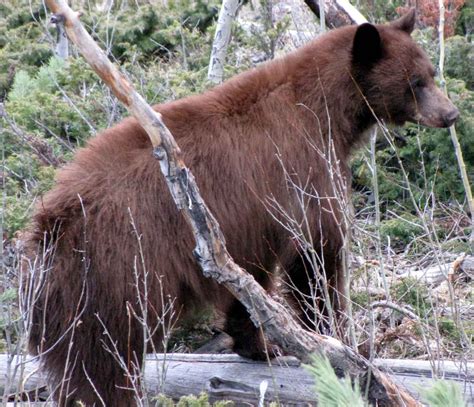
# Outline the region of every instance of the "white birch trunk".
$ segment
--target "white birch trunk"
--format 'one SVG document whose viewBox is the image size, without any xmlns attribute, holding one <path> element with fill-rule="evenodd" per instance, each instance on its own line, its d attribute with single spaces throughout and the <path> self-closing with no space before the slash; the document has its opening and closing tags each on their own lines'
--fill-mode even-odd
<svg viewBox="0 0 474 407">
<path fill-rule="evenodd" d="M 214 39 L 211 54 L 208 73 L 208 79 L 214 83 L 221 83 L 223 79 L 223 74 L 224 64 L 228 46 L 230 42 L 232 24 L 235 19 L 240 4 L 240 0 L 223 0 L 219 15 Z"/>
<path fill-rule="evenodd" d="M 69 55 L 68 38 L 62 21 L 58 21 L 59 16 L 54 16 L 51 18 L 51 22 L 56 25 L 57 35 L 57 42 L 55 50 L 55 55 L 59 58 L 63 60 L 67 59 Z"/>
</svg>

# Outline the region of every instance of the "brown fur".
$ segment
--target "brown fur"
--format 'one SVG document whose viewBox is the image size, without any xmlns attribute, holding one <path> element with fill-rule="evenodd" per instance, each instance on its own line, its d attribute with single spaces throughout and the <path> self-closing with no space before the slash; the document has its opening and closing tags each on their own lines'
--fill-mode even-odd
<svg viewBox="0 0 474 407">
<path fill-rule="evenodd" d="M 308 225 L 304 231 L 314 241 L 332 292 L 342 282 L 338 267 L 343 235 L 341 231 L 341 205 L 333 198 L 337 193 L 331 179 L 328 162 L 320 154 L 330 155 L 330 140 L 334 145 L 333 159 L 340 171 L 334 179 L 343 191 L 347 184 L 349 154 L 366 130 L 375 123 L 374 113 L 382 120 L 399 123 L 409 120 L 424 120 L 431 125 L 444 125 L 456 115 L 450 102 L 439 93 L 423 101 L 425 93 L 409 88 L 415 77 L 420 77 L 433 94 L 432 66 L 425 55 L 410 38 L 413 15 L 391 26 L 351 26 L 332 31 L 285 57 L 244 73 L 203 94 L 156 106 L 184 153 L 184 160 L 194 173 L 204 199 L 220 223 L 231 255 L 267 289 L 272 289 L 272 273 L 279 264 L 303 295 L 310 292 L 309 283 L 314 284 L 313 273 L 304 260 L 303 251 L 278 220 L 284 222 L 284 216 L 269 213 L 265 204 L 273 197 L 295 220 L 308 219 Z M 192 255 L 194 244 L 189 228 L 173 204 L 146 134 L 134 118 L 128 118 L 90 141 L 58 175 L 56 187 L 46 195 L 37 208 L 28 242 L 30 252 L 50 250 L 45 256 L 47 269 L 40 294 L 33 308 L 30 350 L 33 354 L 43 353 L 42 361 L 56 390 L 56 398 L 64 405 L 81 398 L 87 405 L 100 404 L 89 382 L 88 376 L 108 406 L 128 406 L 133 404 L 133 392 L 116 388 L 130 385 L 121 367 L 104 347 L 116 343 L 117 351 L 131 370 L 134 363 L 139 367 L 143 348 L 143 332 L 137 318 L 143 316 L 137 298 L 144 300 L 144 273 L 148 273 L 148 324 L 154 328 L 163 313 L 163 304 L 172 297 L 175 311 L 184 315 L 195 307 L 212 304 L 228 311 L 227 331 L 235 338 L 235 350 L 243 355 L 258 358 L 264 354 L 257 330 L 250 322 L 244 309 L 213 281 L 203 277 Z M 298 194 L 288 179 L 320 197 L 308 200 L 304 215 L 297 199 Z M 427 102 L 435 107 L 429 119 L 420 113 Z M 162 329 L 158 329 L 154 338 L 159 349 Z M 311 324 L 312 316 L 307 314 L 305 321 Z M 66 387 L 59 385 L 65 376 Z"/>
</svg>

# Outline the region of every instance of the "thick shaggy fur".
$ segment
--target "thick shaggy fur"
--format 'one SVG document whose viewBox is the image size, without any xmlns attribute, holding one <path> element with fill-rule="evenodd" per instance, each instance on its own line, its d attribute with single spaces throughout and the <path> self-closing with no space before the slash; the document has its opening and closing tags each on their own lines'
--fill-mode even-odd
<svg viewBox="0 0 474 407">
<path fill-rule="evenodd" d="M 407 120 L 417 120 L 432 125 L 444 126 L 454 106 L 434 90 L 432 66 L 425 55 L 410 38 L 414 15 L 409 15 L 392 25 L 348 27 L 332 31 L 285 57 L 244 73 L 203 94 L 156 106 L 184 153 L 184 160 L 194 173 L 204 199 L 220 223 L 231 255 L 267 289 L 272 289 L 272 274 L 278 265 L 300 291 L 299 300 L 314 284 L 313 271 L 304 261 L 303 247 L 294 240 L 282 224 L 284 217 L 265 208 L 270 201 L 276 202 L 298 222 L 307 219 L 302 229 L 313 242 L 328 280 L 329 290 L 334 293 L 343 282 L 338 269 L 343 232 L 340 200 L 335 199 L 347 184 L 349 154 L 364 132 L 379 119 L 400 124 Z M 194 244 L 189 228 L 173 204 L 146 134 L 134 118 L 129 118 L 91 140 L 58 175 L 56 186 L 39 202 L 27 241 L 30 260 L 37 253 L 44 253 L 44 276 L 28 279 L 39 288 L 33 305 L 29 350 L 40 355 L 61 404 L 68 405 L 79 399 L 88 405 L 133 406 L 133 392 L 123 389 L 132 385 L 124 373 L 124 366 L 132 372 L 141 365 L 144 331 L 139 319 L 145 317 L 152 330 L 162 318 L 165 306 L 172 299 L 176 318 L 206 304 L 213 304 L 228 312 L 226 330 L 235 338 L 235 351 L 257 359 L 263 356 L 263 349 L 258 332 L 250 322 L 244 309 L 213 281 L 203 277 L 192 255 Z M 303 211 L 300 204 L 301 192 L 294 188 L 292 181 L 312 195 Z M 429 92 L 410 85 L 413 77 L 420 78 Z M 162 329 L 156 329 L 154 337 L 158 350 L 162 339 Z M 430 103 L 430 116 L 423 114 L 423 106 Z M 110 351 L 122 357 L 123 367 Z M 306 322 L 311 323 L 311 315 L 306 312 Z"/>
</svg>

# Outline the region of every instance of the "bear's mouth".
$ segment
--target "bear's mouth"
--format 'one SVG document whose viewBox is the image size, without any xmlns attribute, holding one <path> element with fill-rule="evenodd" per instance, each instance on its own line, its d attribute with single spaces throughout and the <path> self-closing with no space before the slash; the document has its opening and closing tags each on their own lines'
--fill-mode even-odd
<svg viewBox="0 0 474 407">
<path fill-rule="evenodd" d="M 456 121 L 459 116 L 459 110 L 453 106 L 453 109 L 443 114 L 439 115 L 432 113 L 425 115 L 419 113 L 410 121 L 427 127 L 436 128 L 447 128 L 453 125 Z"/>
<path fill-rule="evenodd" d="M 443 92 L 437 86 L 429 86 L 423 88 L 419 95 L 417 95 L 417 110 L 412 121 L 428 127 L 439 128 L 444 128 L 452 126 L 459 116 L 459 111 Z"/>
</svg>

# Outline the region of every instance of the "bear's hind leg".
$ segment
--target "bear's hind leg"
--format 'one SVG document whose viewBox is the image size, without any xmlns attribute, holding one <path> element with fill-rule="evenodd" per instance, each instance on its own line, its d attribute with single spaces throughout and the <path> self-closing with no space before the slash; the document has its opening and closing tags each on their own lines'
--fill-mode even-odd
<svg viewBox="0 0 474 407">
<path fill-rule="evenodd" d="M 30 339 L 30 352 L 38 356 L 48 375 L 48 383 L 52 391 L 54 399 L 60 407 L 76 406 L 80 400 L 85 406 L 99 406 L 132 407 L 137 405 L 136 400 L 141 397 L 140 374 L 144 345 L 140 325 L 132 318 L 128 319 L 125 307 L 115 306 L 117 314 L 101 318 L 88 307 L 74 322 L 65 323 L 69 320 L 62 314 L 58 321 L 55 316 L 62 313 L 55 305 L 56 313 L 50 303 L 46 307 L 46 312 L 42 311 L 44 303 L 38 301 L 33 316 L 34 322 Z M 41 325 L 46 328 L 40 331 Z"/>
</svg>

